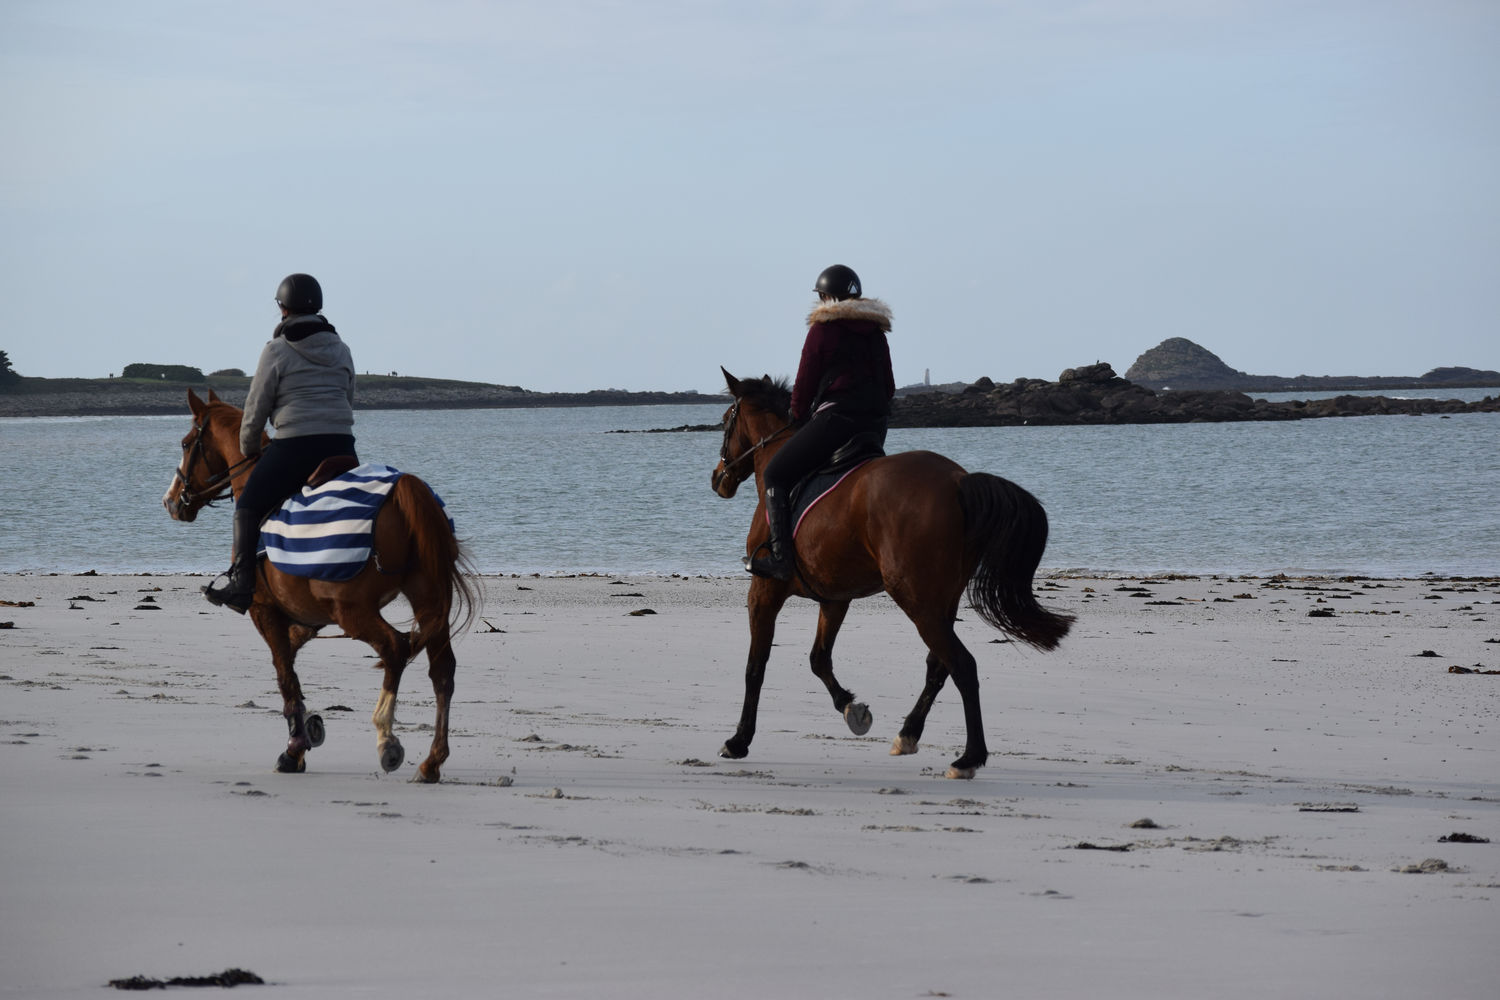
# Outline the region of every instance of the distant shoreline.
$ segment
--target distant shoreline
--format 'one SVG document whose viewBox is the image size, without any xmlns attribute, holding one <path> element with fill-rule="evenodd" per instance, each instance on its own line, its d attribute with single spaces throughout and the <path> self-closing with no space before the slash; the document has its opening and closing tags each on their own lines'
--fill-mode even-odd
<svg viewBox="0 0 1500 1000">
<path fill-rule="evenodd" d="M 971 384 L 901 387 L 890 419 L 893 427 L 985 426 L 1264 420 L 1405 413 L 1492 412 L 1500 408 L 1500 398 L 1471 403 L 1347 396 L 1311 402 L 1266 402 L 1238 390 L 1155 390 L 1119 377 L 1106 363 L 1064 371 L 1057 382 L 1029 378 L 998 386 L 986 377 Z M 186 412 L 189 390 L 205 397 L 210 390 L 229 403 L 242 406 L 250 378 L 236 375 L 212 375 L 190 381 L 155 381 L 133 378 L 85 379 L 20 378 L 0 385 L 0 418 L 179 415 Z M 357 377 L 356 410 L 396 410 L 495 409 L 673 405 L 727 405 L 725 394 L 607 389 L 578 393 L 538 392 L 515 386 L 393 375 L 361 375 Z M 1380 379 L 1380 389 L 1470 388 L 1456 384 L 1436 386 L 1422 379 Z M 1375 385 L 1336 385 L 1330 379 L 1307 391 L 1369 392 Z M 697 426 L 682 426 L 673 430 L 697 430 Z"/>
<path fill-rule="evenodd" d="M 60 379 L 24 378 L 0 387 L 0 417 L 99 416 L 173 415 L 186 412 L 188 390 L 203 396 L 210 390 L 232 405 L 242 405 L 250 379 L 237 376 L 212 376 L 200 381 L 168 381 L 157 383 L 134 379 Z M 356 410 L 411 409 L 459 409 L 724 404 L 726 397 L 695 392 L 633 391 L 609 389 L 577 393 L 535 392 L 512 386 L 415 377 L 357 375 Z"/>
</svg>

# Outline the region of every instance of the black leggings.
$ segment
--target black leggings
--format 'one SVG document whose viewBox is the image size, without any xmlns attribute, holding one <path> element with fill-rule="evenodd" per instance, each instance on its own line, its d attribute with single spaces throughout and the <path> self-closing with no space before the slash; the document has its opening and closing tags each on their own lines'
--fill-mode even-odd
<svg viewBox="0 0 1500 1000">
<path fill-rule="evenodd" d="M 878 430 L 884 424 L 879 420 L 861 420 L 839 413 L 833 409 L 825 409 L 816 414 L 771 458 L 764 471 L 764 481 L 768 490 L 774 490 L 782 497 L 803 478 L 825 464 L 835 451 L 858 433 L 869 430 Z"/>
<path fill-rule="evenodd" d="M 353 435 L 326 434 L 273 439 L 264 450 L 254 467 L 245 488 L 236 501 L 236 510 L 256 513 L 258 519 L 263 519 L 299 490 L 322 461 L 330 457 L 356 454 Z"/>
</svg>

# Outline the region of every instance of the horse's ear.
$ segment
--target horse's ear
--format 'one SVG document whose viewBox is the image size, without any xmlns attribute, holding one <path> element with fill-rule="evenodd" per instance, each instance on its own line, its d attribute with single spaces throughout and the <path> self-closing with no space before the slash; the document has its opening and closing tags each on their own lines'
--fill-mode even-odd
<svg viewBox="0 0 1500 1000">
<path fill-rule="evenodd" d="M 208 407 L 208 404 L 201 400 L 191 389 L 187 390 L 188 401 L 191 411 L 195 417 L 201 417 Z"/>
<path fill-rule="evenodd" d="M 214 391 L 210 388 L 208 391 L 208 399 L 209 403 L 220 403 L 221 401 Z"/>
<path fill-rule="evenodd" d="M 738 396 L 740 388 L 740 381 L 721 366 L 721 371 L 725 378 L 727 387 L 732 395 Z"/>
</svg>

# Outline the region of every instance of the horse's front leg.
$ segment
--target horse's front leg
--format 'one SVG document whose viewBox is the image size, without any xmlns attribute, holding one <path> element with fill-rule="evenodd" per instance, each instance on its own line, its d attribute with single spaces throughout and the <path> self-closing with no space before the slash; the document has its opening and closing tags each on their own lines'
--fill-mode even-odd
<svg viewBox="0 0 1500 1000">
<path fill-rule="evenodd" d="M 855 735 L 864 735 L 872 726 L 872 716 L 866 704 L 854 702 L 854 694 L 841 686 L 835 678 L 832 667 L 832 649 L 839 630 L 849 607 L 849 601 L 829 601 L 820 603 L 820 614 L 814 642 L 810 655 L 811 670 L 823 683 L 831 695 L 835 709 L 843 715 L 848 726 Z"/>
<path fill-rule="evenodd" d="M 890 750 L 891 755 L 916 754 L 927 717 L 948 676 L 947 668 L 934 653 L 929 652 L 926 662 L 926 682 L 914 708 L 906 718 Z"/>
<path fill-rule="evenodd" d="M 789 585 L 757 576 L 752 582 L 749 591 L 748 605 L 751 640 L 745 675 L 745 697 L 740 720 L 735 733 L 721 748 L 720 756 L 731 759 L 745 758 L 755 734 L 759 697 L 774 635 L 776 618 L 789 593 Z"/>
<path fill-rule="evenodd" d="M 296 624 L 269 603 L 258 603 L 251 606 L 250 616 L 270 650 L 277 675 L 278 687 L 283 699 L 283 713 L 289 732 L 286 748 L 278 758 L 276 769 L 282 773 L 302 773 L 306 767 L 305 754 L 308 749 L 322 742 L 320 730 L 315 740 L 309 732 L 308 718 L 299 679 L 294 668 L 296 652 L 317 633 L 317 628 Z"/>
</svg>

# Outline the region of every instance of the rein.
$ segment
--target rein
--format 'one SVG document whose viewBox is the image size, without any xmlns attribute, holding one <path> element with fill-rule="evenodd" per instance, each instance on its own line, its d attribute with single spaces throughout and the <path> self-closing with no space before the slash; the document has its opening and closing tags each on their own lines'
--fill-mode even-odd
<svg viewBox="0 0 1500 1000">
<path fill-rule="evenodd" d="M 723 465 L 723 473 L 719 476 L 720 481 L 730 475 L 731 470 L 748 459 L 752 459 L 756 453 L 792 429 L 793 425 L 791 421 L 777 430 L 764 436 L 739 455 L 731 459 L 729 454 L 730 442 L 737 428 L 737 422 L 739 414 L 740 400 L 736 398 L 725 424 L 724 439 L 721 447 L 720 458 Z"/>
<path fill-rule="evenodd" d="M 195 434 L 192 441 L 185 450 L 186 456 L 174 471 L 173 483 L 181 482 L 178 500 L 181 505 L 194 509 L 214 506 L 232 487 L 232 479 L 241 469 L 258 461 L 259 455 L 246 457 L 217 473 L 211 473 L 201 488 L 194 490 L 190 477 L 194 461 L 199 458 L 207 468 L 208 462 L 204 441 L 207 425 L 207 417 L 195 425 Z"/>
</svg>

